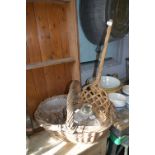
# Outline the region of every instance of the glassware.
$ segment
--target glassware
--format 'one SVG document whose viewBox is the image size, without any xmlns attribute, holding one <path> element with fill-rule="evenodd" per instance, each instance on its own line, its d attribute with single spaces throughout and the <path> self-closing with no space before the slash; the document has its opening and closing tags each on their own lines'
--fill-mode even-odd
<svg viewBox="0 0 155 155">
<path fill-rule="evenodd" d="M 87 103 L 83 104 L 83 105 L 81 109 L 81 112 L 86 115 L 92 115 L 93 111 L 92 113 L 92 105 Z"/>
<path fill-rule="evenodd" d="M 100 124 L 96 117 L 93 113 L 92 109 L 92 105 L 87 103 L 86 103 L 80 108 L 82 109 L 77 109 L 74 114 L 74 119 L 75 123 L 77 123 L 79 125 L 92 126 L 96 126 L 100 125 Z"/>
</svg>

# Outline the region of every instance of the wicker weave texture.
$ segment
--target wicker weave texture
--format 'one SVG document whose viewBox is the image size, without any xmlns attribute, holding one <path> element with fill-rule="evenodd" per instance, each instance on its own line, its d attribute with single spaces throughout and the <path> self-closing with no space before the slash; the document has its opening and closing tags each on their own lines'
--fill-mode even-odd
<svg viewBox="0 0 155 155">
<path fill-rule="evenodd" d="M 82 102 L 85 103 L 90 103 L 93 107 L 94 112 L 95 110 L 96 115 L 97 115 L 101 118 L 103 122 L 107 120 L 107 118 L 108 120 L 110 115 L 109 112 L 110 106 L 111 104 L 108 98 L 107 94 L 104 90 L 100 88 L 95 85 L 87 85 L 87 86 L 83 88 L 81 95 Z"/>
</svg>

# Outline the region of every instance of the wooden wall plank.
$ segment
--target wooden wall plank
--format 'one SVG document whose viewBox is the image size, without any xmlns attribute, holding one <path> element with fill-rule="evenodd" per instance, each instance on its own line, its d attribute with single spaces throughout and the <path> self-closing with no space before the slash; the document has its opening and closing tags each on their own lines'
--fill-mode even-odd
<svg viewBox="0 0 155 155">
<path fill-rule="evenodd" d="M 30 62 L 28 63 L 33 63 L 42 61 L 40 48 L 39 46 L 38 33 L 36 27 L 37 27 L 36 22 L 33 6 L 33 3 L 28 3 L 26 6 L 26 12 L 27 10 L 26 15 L 26 34 L 27 48 L 30 50 L 27 50 L 28 54 L 30 58 Z"/>
<path fill-rule="evenodd" d="M 68 18 L 75 18 L 74 14 L 72 14 L 75 8 L 71 9 L 72 2 L 70 3 L 65 3 L 61 5 L 56 3 L 36 2 L 32 2 L 27 4 L 27 14 L 26 19 L 27 33 L 26 31 L 27 39 L 26 37 L 27 45 L 27 52 L 26 56 L 27 60 L 27 64 L 31 64 L 39 62 L 44 62 L 50 60 L 55 60 L 61 58 L 65 58 L 73 56 L 76 61 L 75 63 L 61 64 L 52 66 L 48 66 L 32 70 L 27 70 L 26 89 L 27 100 L 30 114 L 32 116 L 37 107 L 40 102 L 46 98 L 51 96 L 56 95 L 67 93 L 67 89 L 72 79 L 79 79 L 79 59 L 75 57 L 78 56 L 78 52 L 77 44 L 74 33 L 76 33 L 76 28 L 72 28 L 76 25 L 67 22 L 76 22 Z M 78 65 L 78 67 L 75 66 Z"/>
<path fill-rule="evenodd" d="M 27 44 L 27 41 L 26 44 L 26 64 L 29 64 L 30 63 L 30 59 L 29 52 L 30 54 L 29 49 L 29 48 Z"/>
<path fill-rule="evenodd" d="M 68 49 L 67 46 L 62 46 L 62 44 L 66 44 L 66 35 L 64 38 L 62 35 L 66 30 L 64 25 L 60 17 L 63 17 L 64 15 L 60 10 L 62 6 L 54 4 L 43 3 L 34 3 L 34 7 L 39 35 L 39 40 L 41 51 L 43 58 L 41 59 L 45 60 L 57 58 L 62 58 L 69 55 Z M 46 80 L 48 93 L 49 97 L 51 94 L 51 89 L 54 88 L 56 89 L 55 92 L 58 92 L 56 91 L 57 89 L 64 90 L 59 87 L 59 83 L 61 83 L 61 86 L 65 86 L 65 82 L 64 79 L 66 78 L 61 79 L 57 78 L 57 72 L 62 74 L 60 77 L 63 75 L 64 71 L 64 67 L 56 66 L 58 67 L 53 66 L 51 71 L 51 67 L 45 68 L 44 67 L 44 72 Z M 56 79 L 60 79 L 58 83 Z M 52 77 L 53 79 L 53 80 L 51 79 Z"/>
<path fill-rule="evenodd" d="M 69 44 L 67 39 L 67 35 L 66 18 L 66 12 L 65 14 L 66 7 L 64 5 L 52 4 L 52 8 L 51 10 L 51 5 L 47 5 L 48 14 L 48 18 L 49 24 L 50 32 L 53 37 L 52 36 L 53 48 L 55 49 L 56 53 L 55 52 L 57 58 L 68 57 L 69 55 Z"/>
<path fill-rule="evenodd" d="M 52 71 L 55 75 L 54 79 L 52 74 L 49 74 L 49 72 L 47 72 L 48 76 L 47 75 L 48 79 L 48 84 L 46 84 L 50 87 L 48 88 L 49 90 L 50 95 L 56 94 L 58 95 L 59 93 L 59 95 L 66 92 L 67 91 L 65 91 L 68 84 L 69 83 L 70 83 L 72 77 L 71 76 L 70 69 L 71 65 L 67 64 L 66 64 L 64 65 L 51 66 L 47 68 Z M 65 70 L 65 65 L 66 65 L 66 66 L 68 69 L 67 71 Z"/>
<path fill-rule="evenodd" d="M 27 71 L 26 76 L 26 81 L 27 79 L 26 86 L 26 93 L 27 103 L 29 108 L 28 111 L 30 112 L 31 116 L 35 110 L 36 110 L 37 106 L 42 99 L 47 97 L 47 93 L 46 88 L 44 84 L 44 78 L 42 78 L 44 76 L 40 76 L 44 74 L 40 74 L 42 72 L 39 70 L 34 71 L 36 72 L 32 71 Z M 40 77 L 40 78 L 36 78 L 38 77 L 35 77 L 39 75 Z M 42 87 L 42 89 L 40 89 L 38 88 Z M 36 73 L 37 71 L 37 75 Z"/>
<path fill-rule="evenodd" d="M 76 0 L 72 0 L 71 2 L 66 5 L 67 6 L 66 13 L 67 20 L 66 25 L 67 23 L 68 40 L 70 41 L 69 48 L 70 52 L 70 56 L 72 56 L 76 60 L 72 68 L 72 79 L 75 80 L 79 80 L 80 82 L 80 67 L 79 63 L 80 65 L 79 56 L 79 46 L 78 37 L 79 39 L 78 35 L 77 20 L 76 4 Z"/>
<path fill-rule="evenodd" d="M 68 92 L 68 88 L 71 81 L 71 65 L 65 64 L 67 66 L 62 65 L 46 67 L 49 69 L 47 71 L 46 69 L 44 73 L 45 74 L 47 74 L 47 83 L 45 86 L 44 77 L 39 76 L 37 79 L 36 76 L 40 75 L 40 70 L 42 70 L 43 69 L 38 69 L 31 71 L 27 71 L 27 83 L 26 87 L 27 91 L 27 101 L 29 109 L 30 115 L 32 116 L 37 107 L 39 103 L 45 99 L 54 95 L 66 94 Z M 54 74 L 56 75 L 54 76 L 51 74 L 49 74 L 48 73 L 48 71 L 49 70 Z M 68 72 L 66 72 L 65 71 L 64 67 L 68 68 Z M 64 72 L 59 72 L 59 70 L 63 70 Z M 58 72 L 55 72 L 55 70 L 58 70 Z M 48 89 L 48 94 L 47 92 Z"/>
<path fill-rule="evenodd" d="M 43 60 L 53 59 L 54 52 L 52 47 L 53 47 L 51 40 L 51 36 L 49 30 L 49 25 L 47 16 L 46 3 L 35 3 L 33 4 L 34 8 L 35 18 L 36 19 L 38 34 L 39 43 L 41 51 L 42 59 Z"/>
</svg>

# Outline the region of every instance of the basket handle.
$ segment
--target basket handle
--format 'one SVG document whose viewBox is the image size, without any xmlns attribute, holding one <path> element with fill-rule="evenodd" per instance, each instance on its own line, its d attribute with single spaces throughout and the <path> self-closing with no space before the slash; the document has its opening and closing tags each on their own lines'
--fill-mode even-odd
<svg viewBox="0 0 155 155">
<path fill-rule="evenodd" d="M 106 54 L 108 45 L 109 37 L 110 39 L 110 35 L 112 28 L 112 26 L 113 22 L 111 18 L 107 23 L 108 26 L 106 35 L 104 43 L 104 46 L 102 50 L 100 62 L 97 73 L 96 78 L 97 79 L 93 82 L 98 85 L 100 81 L 102 73 L 104 62 L 104 61 Z"/>
<path fill-rule="evenodd" d="M 75 80 L 73 81 L 72 82 L 70 86 L 69 91 L 69 92 L 67 96 L 67 114 L 66 125 L 70 128 L 72 128 L 74 123 L 74 118 L 73 114 L 74 114 L 73 104 L 78 102 L 80 97 L 80 95 L 79 95 L 81 91 L 81 86 L 79 81 Z"/>
</svg>

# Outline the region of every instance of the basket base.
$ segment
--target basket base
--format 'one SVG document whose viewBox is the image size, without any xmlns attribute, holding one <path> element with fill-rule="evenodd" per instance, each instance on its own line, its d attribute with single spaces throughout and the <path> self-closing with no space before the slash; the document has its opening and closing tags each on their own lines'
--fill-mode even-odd
<svg viewBox="0 0 155 155">
<path fill-rule="evenodd" d="M 106 131 L 98 133 L 84 133 L 78 134 L 80 133 L 76 134 L 78 133 L 73 134 L 65 133 L 65 135 L 68 141 L 70 141 L 70 142 L 75 144 L 80 143 L 89 144 L 97 142 L 104 138 L 109 136 L 109 130 L 106 130 Z"/>
</svg>

